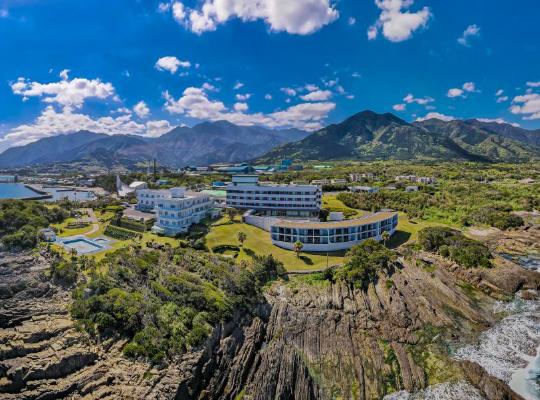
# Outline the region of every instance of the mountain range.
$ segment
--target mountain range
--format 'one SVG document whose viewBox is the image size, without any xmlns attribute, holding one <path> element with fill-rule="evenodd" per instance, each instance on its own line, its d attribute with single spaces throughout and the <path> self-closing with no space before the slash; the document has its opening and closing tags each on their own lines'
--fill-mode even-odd
<svg viewBox="0 0 540 400">
<path fill-rule="evenodd" d="M 477 120 L 460 120 L 444 121 L 437 119 L 431 119 L 419 122 L 409 123 L 390 113 L 378 114 L 371 111 L 363 111 L 352 116 L 340 123 L 330 125 L 296 142 L 278 146 L 257 160 L 263 162 L 284 158 L 289 158 L 301 161 L 310 160 L 385 160 L 389 159 L 404 160 L 465 160 L 491 162 L 523 162 L 540 158 L 540 130 L 530 131 L 508 124 L 484 122 Z"/>
<path fill-rule="evenodd" d="M 160 164 L 175 167 L 190 165 L 206 165 L 218 162 L 236 162 L 257 157 L 278 145 L 304 138 L 309 133 L 295 129 L 272 130 L 257 126 L 238 126 L 225 121 L 204 122 L 192 127 L 177 127 L 160 137 L 152 138 L 129 135 L 111 135 L 82 131 L 71 134 L 48 137 L 23 146 L 9 148 L 0 154 L 0 167 L 7 168 L 60 162 L 65 163 L 85 161 L 96 163 L 109 167 L 119 164 L 129 166 L 142 161 L 147 161 L 155 158 Z"/>
<path fill-rule="evenodd" d="M 132 166 L 155 158 L 160 164 L 175 167 L 250 160 L 263 163 L 275 162 L 286 157 L 299 161 L 316 160 L 464 160 L 488 162 L 522 162 L 540 159 L 540 130 L 528 130 L 505 123 L 489 122 L 474 119 L 445 121 L 433 119 L 409 123 L 390 113 L 378 114 L 371 111 L 362 111 L 337 124 L 333 124 L 310 134 L 296 129 L 273 130 L 257 126 L 238 126 L 226 121 L 204 122 L 192 127 L 177 127 L 162 136 L 154 138 L 129 135 L 109 135 L 84 131 L 66 135 L 59 135 L 42 139 L 24 146 L 10 148 L 0 154 L 0 167 L 4 168 L 53 163 L 89 162 L 109 167 L 116 165 Z"/>
</svg>

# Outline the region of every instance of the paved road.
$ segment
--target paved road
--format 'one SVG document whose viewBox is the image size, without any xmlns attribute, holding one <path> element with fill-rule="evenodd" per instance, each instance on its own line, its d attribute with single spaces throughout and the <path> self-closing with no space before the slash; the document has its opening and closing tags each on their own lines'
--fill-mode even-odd
<svg viewBox="0 0 540 400">
<path fill-rule="evenodd" d="M 93 209 L 89 208 L 85 208 L 80 210 L 88 214 L 88 221 L 92 223 L 92 229 L 84 234 L 87 236 L 90 235 L 98 231 L 99 229 L 99 224 L 96 216 Z"/>
</svg>

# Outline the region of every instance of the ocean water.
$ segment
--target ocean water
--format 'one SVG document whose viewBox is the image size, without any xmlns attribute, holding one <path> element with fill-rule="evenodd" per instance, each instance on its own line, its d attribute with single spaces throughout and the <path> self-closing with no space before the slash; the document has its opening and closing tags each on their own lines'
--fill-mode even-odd
<svg viewBox="0 0 540 400">
<path fill-rule="evenodd" d="M 0 183 L 0 199 L 18 199 L 39 196 L 39 194 L 28 188 L 24 184 L 18 183 Z"/>
<path fill-rule="evenodd" d="M 431 386 L 421 391 L 412 394 L 406 391 L 402 391 L 391 394 L 384 397 L 383 400 L 484 400 L 484 398 L 477 389 L 467 382 L 463 381 L 451 382 L 443 383 Z"/>
<path fill-rule="evenodd" d="M 481 365 L 489 374 L 498 378 L 505 382 L 517 393 L 528 400 L 540 400 L 540 394 L 540 301 L 527 301 L 517 298 L 509 303 L 500 302 L 495 305 L 495 311 L 504 313 L 508 315 L 481 335 L 477 344 L 458 349 L 455 354 L 455 358 L 460 359 L 474 361 Z"/>
</svg>

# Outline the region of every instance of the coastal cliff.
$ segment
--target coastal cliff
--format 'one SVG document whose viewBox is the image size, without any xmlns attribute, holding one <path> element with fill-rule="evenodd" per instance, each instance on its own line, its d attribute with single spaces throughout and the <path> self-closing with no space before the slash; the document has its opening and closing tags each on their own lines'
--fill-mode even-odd
<svg viewBox="0 0 540 400">
<path fill-rule="evenodd" d="M 499 317 L 492 311 L 495 299 L 511 299 L 515 293 L 531 297 L 540 287 L 540 274 L 525 269 L 504 258 L 496 257 L 494 269 L 465 269 L 430 253 L 401 251 L 394 269 L 365 290 L 357 289 L 340 282 L 332 283 L 316 276 L 301 276 L 275 282 L 265 291 L 265 300 L 258 305 L 251 316 L 237 314 L 228 323 L 217 326 L 204 345 L 179 357 L 166 365 L 153 367 L 144 362 L 126 358 L 121 351 L 124 341 L 111 339 L 100 343 L 79 331 L 69 315 L 70 292 L 47 277 L 48 262 L 43 257 L 29 254 L 0 254 L 0 397 L 5 399 L 104 398 L 191 399 L 326 399 L 336 398 L 377 399 L 399 390 L 413 392 L 433 384 L 454 380 L 468 380 L 488 399 L 521 399 L 505 383 L 489 375 L 476 363 L 451 360 L 448 349 L 475 340 L 479 333 L 496 323 Z M 537 230 L 528 234 L 539 235 Z"/>
</svg>

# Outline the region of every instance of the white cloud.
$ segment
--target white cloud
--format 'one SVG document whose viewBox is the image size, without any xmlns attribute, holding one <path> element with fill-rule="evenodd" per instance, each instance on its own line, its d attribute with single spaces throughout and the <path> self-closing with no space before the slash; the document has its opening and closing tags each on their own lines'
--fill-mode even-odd
<svg viewBox="0 0 540 400">
<path fill-rule="evenodd" d="M 244 88 L 244 83 L 238 82 L 234 85 L 233 89 L 236 90 L 238 90 L 242 88 L 243 86 Z"/>
<path fill-rule="evenodd" d="M 540 81 L 535 82 L 529 81 L 525 84 L 527 84 L 527 86 L 537 88 L 535 87 L 540 87 Z"/>
<path fill-rule="evenodd" d="M 249 107 L 248 106 L 246 103 L 241 103 L 239 102 L 234 104 L 234 110 L 237 111 L 247 111 Z"/>
<path fill-rule="evenodd" d="M 133 110 L 135 113 L 139 118 L 143 118 L 147 117 L 150 113 L 150 111 L 148 107 L 144 101 L 139 101 L 133 108 Z"/>
<path fill-rule="evenodd" d="M 9 15 L 9 13 L 8 9 L 0 9 L 0 18 L 7 18 Z"/>
<path fill-rule="evenodd" d="M 353 17 L 349 17 L 347 23 L 348 21 L 348 25 L 352 26 L 356 24 L 356 19 Z"/>
<path fill-rule="evenodd" d="M 189 68 L 192 64 L 188 61 L 183 61 L 174 56 L 166 56 L 158 59 L 155 65 L 156 69 L 163 71 L 168 71 L 172 74 L 176 73 L 179 67 L 185 68 Z"/>
<path fill-rule="evenodd" d="M 119 134 L 130 134 L 148 136 L 158 136 L 168 131 L 171 127 L 167 121 L 149 121 L 145 124 L 135 122 L 131 119 L 132 115 L 129 111 L 117 117 L 108 116 L 95 119 L 87 115 L 74 112 L 70 109 L 65 108 L 59 112 L 52 106 L 47 106 L 40 115 L 33 123 L 21 125 L 9 131 L 5 137 L 0 140 L 0 147 L 7 148 L 7 147 L 24 145 L 37 140 L 48 137 L 55 136 L 59 134 L 68 134 L 83 130 L 112 135 Z"/>
<path fill-rule="evenodd" d="M 362 75 L 361 74 L 357 72 L 354 72 L 350 75 L 354 78 L 357 78 L 358 79 L 362 77 Z"/>
<path fill-rule="evenodd" d="M 480 92 L 481 91 L 477 90 L 474 82 L 467 82 L 462 85 L 462 88 L 455 88 L 449 89 L 447 93 L 447 97 L 451 98 L 460 97 L 466 97 L 466 93 Z"/>
<path fill-rule="evenodd" d="M 517 123 L 511 123 L 501 118 L 494 118 L 496 119 L 488 118 L 477 118 L 475 119 L 481 122 L 492 123 L 505 124 L 509 124 L 515 127 L 519 127 L 521 125 Z"/>
<path fill-rule="evenodd" d="M 495 94 L 495 96 L 501 96 L 504 92 L 504 90 L 503 89 L 499 89 Z"/>
<path fill-rule="evenodd" d="M 267 94 L 263 97 L 267 100 L 272 100 L 272 96 L 271 94 Z"/>
<path fill-rule="evenodd" d="M 457 39 L 458 43 L 464 46 L 469 47 L 470 47 L 470 40 L 471 38 L 479 36 L 480 32 L 480 28 L 476 24 L 472 24 L 467 27 L 460 38 Z"/>
<path fill-rule="evenodd" d="M 153 121 L 148 121 L 146 124 L 146 132 L 142 135 L 150 137 L 157 137 L 162 135 L 168 132 L 173 128 L 167 120 L 155 120 Z"/>
<path fill-rule="evenodd" d="M 540 94 L 534 93 L 531 93 L 523 95 L 517 96 L 512 100 L 513 105 L 510 107 L 510 111 L 514 114 L 519 114 L 526 115 L 522 118 L 526 120 L 540 119 Z"/>
<path fill-rule="evenodd" d="M 453 89 L 449 89 L 447 93 L 447 97 L 453 98 L 455 97 L 459 97 L 463 96 L 464 91 L 462 89 L 456 88 L 451 88 Z"/>
<path fill-rule="evenodd" d="M 393 109 L 396 111 L 404 111 L 406 108 L 406 104 L 402 104 L 404 103 L 400 104 L 397 104 L 393 105 Z"/>
<path fill-rule="evenodd" d="M 58 82 L 48 83 L 31 82 L 30 80 L 20 77 L 16 82 L 11 84 L 12 93 L 23 97 L 24 102 L 30 97 L 38 97 L 47 103 L 56 103 L 64 107 L 70 108 L 74 107 L 78 108 L 82 106 L 87 98 L 105 99 L 110 98 L 117 100 L 115 89 L 111 83 L 103 82 L 99 79 L 76 78 L 69 80 L 67 74 L 68 69 L 61 72 L 62 80 Z"/>
<path fill-rule="evenodd" d="M 403 101 L 408 104 L 415 103 L 421 105 L 427 105 L 427 104 L 435 101 L 432 97 L 415 98 L 414 95 L 409 93 L 408 95 L 403 98 Z"/>
<path fill-rule="evenodd" d="M 328 90 L 316 90 L 300 97 L 302 100 L 307 101 L 325 101 L 329 99 L 332 95 L 332 93 Z"/>
<path fill-rule="evenodd" d="M 444 121 L 451 121 L 455 119 L 455 117 L 442 114 L 438 112 L 428 112 L 424 117 L 420 117 L 415 120 L 420 122 L 423 121 L 430 119 L 438 119 Z"/>
<path fill-rule="evenodd" d="M 284 31 L 291 34 L 308 35 L 337 19 L 340 15 L 329 0 L 239 0 L 204 0 L 197 9 L 191 9 L 184 7 L 183 3 L 178 1 L 173 4 L 173 15 L 176 21 L 186 28 L 197 34 L 201 34 L 207 31 L 216 30 L 218 25 L 223 24 L 233 18 L 238 18 L 244 22 L 248 21 L 263 20 L 271 30 L 277 32 Z"/>
<path fill-rule="evenodd" d="M 369 40 L 375 40 L 380 30 L 385 38 L 393 42 L 400 42 L 411 38 L 414 32 L 418 29 L 426 26 L 428 21 L 432 15 L 429 8 L 425 7 L 416 12 L 410 12 L 406 10 L 413 5 L 414 0 L 375 0 L 376 6 L 382 10 L 376 23 L 369 27 L 367 33 Z"/>
<path fill-rule="evenodd" d="M 165 13 L 169 11 L 171 7 L 171 5 L 172 4 L 163 2 L 158 4 L 158 12 L 163 13 Z"/>
<path fill-rule="evenodd" d="M 243 102 L 247 100 L 251 97 L 251 94 L 249 93 L 245 93 L 247 94 L 236 94 L 235 97 L 237 100 Z"/>
<path fill-rule="evenodd" d="M 202 86 L 202 88 L 208 91 L 219 91 L 215 86 L 207 82 L 205 82 Z"/>
<path fill-rule="evenodd" d="M 304 87 L 306 90 L 310 92 L 320 90 L 320 89 L 317 85 L 311 84 L 306 84 Z"/>
<path fill-rule="evenodd" d="M 185 18 L 186 18 L 186 14 L 185 9 L 183 3 L 179 2 L 174 2 L 172 6 L 172 9 L 173 17 L 177 22 L 182 24 Z"/>
<path fill-rule="evenodd" d="M 474 82 L 467 82 L 463 84 L 462 88 L 467 92 L 479 92 L 476 88 Z"/>
<path fill-rule="evenodd" d="M 290 96 L 291 97 L 296 95 L 296 90 L 293 89 L 288 87 L 284 87 L 284 88 L 279 89 L 288 96 Z"/>
<path fill-rule="evenodd" d="M 68 80 L 69 78 L 68 73 L 69 75 L 70 70 L 68 69 L 64 69 L 59 73 L 59 77 L 63 80 Z"/>
<path fill-rule="evenodd" d="M 500 103 L 505 102 L 509 100 L 509 97 L 507 96 L 501 96 L 496 99 L 497 104 L 498 103 Z"/>
<path fill-rule="evenodd" d="M 233 110 L 229 110 L 222 102 L 209 99 L 207 93 L 201 88 L 190 87 L 185 89 L 182 95 L 179 99 L 175 99 L 167 92 L 164 93 L 165 102 L 165 109 L 173 114 L 181 114 L 196 119 L 216 121 L 217 120 L 226 120 L 233 123 L 241 125 L 264 125 L 272 128 L 279 127 L 294 127 L 302 129 L 311 130 L 322 128 L 322 122 L 335 107 L 335 104 L 331 102 L 303 103 L 292 106 L 284 110 L 267 114 L 259 113 L 247 113 L 242 110 L 245 106 L 238 105 L 233 107 Z"/>
<path fill-rule="evenodd" d="M 347 97 L 346 98 L 350 100 L 352 100 L 356 97 L 354 95 L 350 94 L 345 96 Z"/>
</svg>

